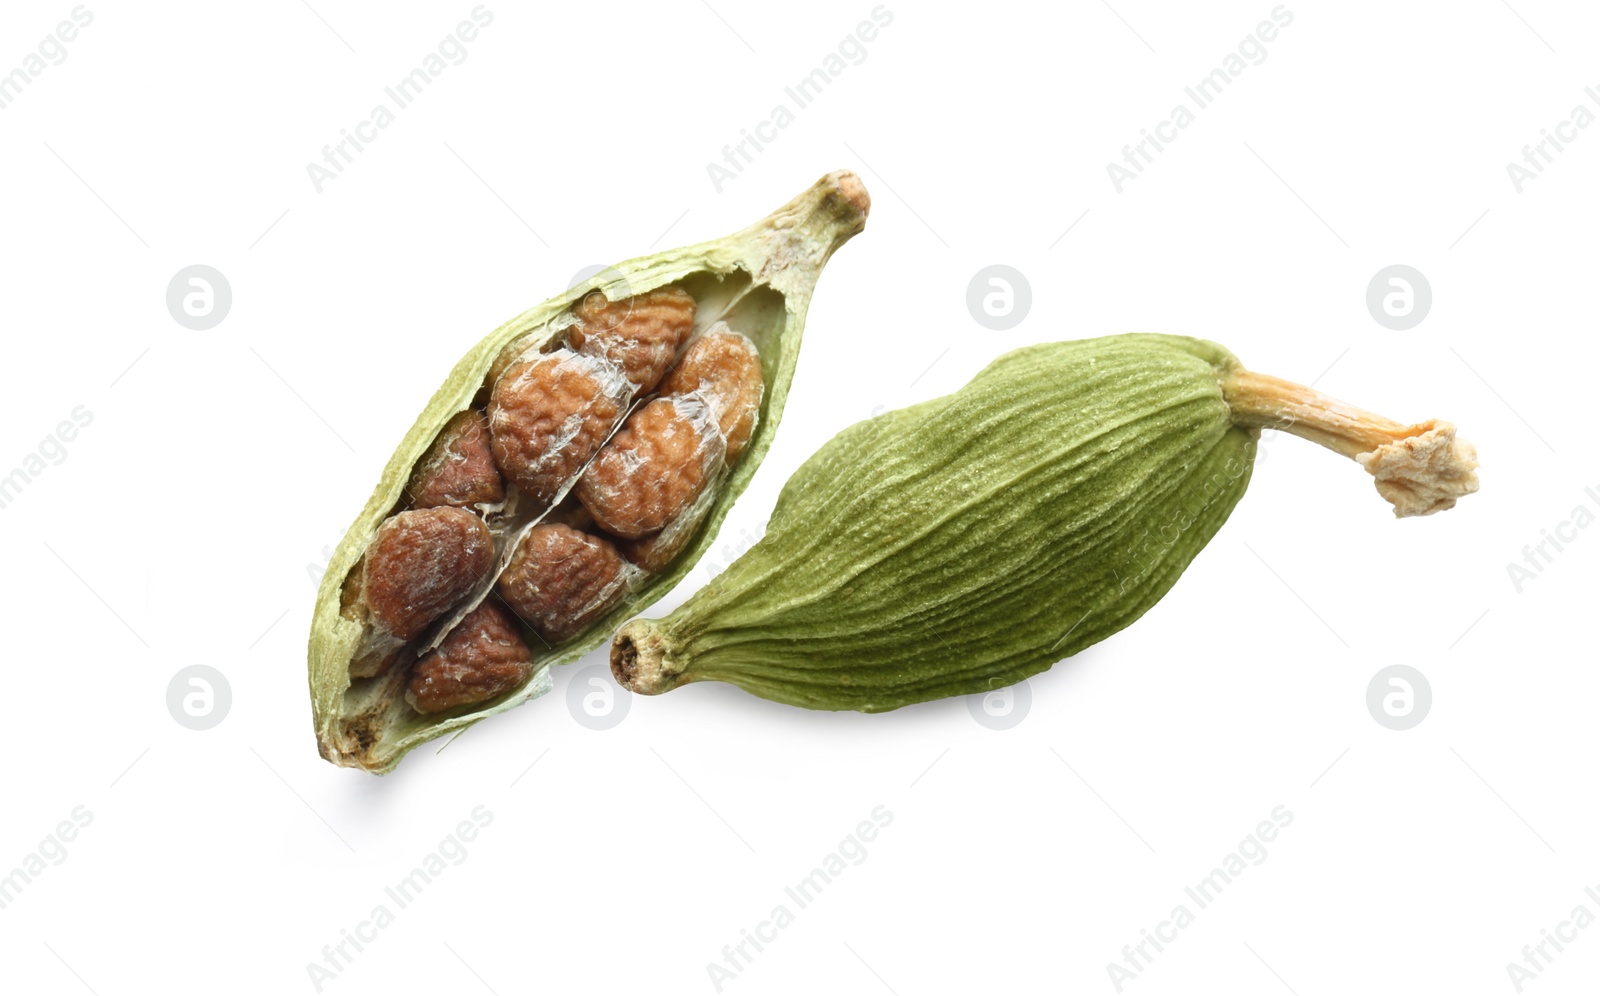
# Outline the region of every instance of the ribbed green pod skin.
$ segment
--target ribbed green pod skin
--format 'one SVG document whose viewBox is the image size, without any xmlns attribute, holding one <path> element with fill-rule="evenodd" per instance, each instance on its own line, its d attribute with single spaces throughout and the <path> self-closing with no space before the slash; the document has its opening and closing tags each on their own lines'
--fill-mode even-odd
<svg viewBox="0 0 1600 996">
<path fill-rule="evenodd" d="M 1163 596 L 1227 518 L 1249 483 L 1256 433 L 1233 425 L 1218 382 L 1238 361 L 1215 343 L 1175 336 L 1132 334 L 1027 347 L 1002 356 L 956 393 L 861 422 L 840 433 L 798 470 L 784 488 L 763 539 L 668 618 L 630 624 L 618 643 L 648 633 L 661 652 L 667 687 L 695 680 L 724 680 L 765 698 L 812 708 L 882 711 L 933 698 L 992 690 L 1028 677 L 1130 625 Z"/>
</svg>

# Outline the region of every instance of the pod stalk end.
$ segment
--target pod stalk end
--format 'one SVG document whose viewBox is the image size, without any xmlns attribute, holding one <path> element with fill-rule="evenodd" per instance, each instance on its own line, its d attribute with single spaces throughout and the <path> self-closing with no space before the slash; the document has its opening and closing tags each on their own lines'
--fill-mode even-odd
<svg viewBox="0 0 1600 996">
<path fill-rule="evenodd" d="M 635 620 L 622 627 L 613 640 L 610 663 L 612 672 L 618 683 L 632 692 L 653 696 L 670 690 L 680 684 L 681 668 L 669 654 L 667 642 L 650 620 Z"/>
<path fill-rule="evenodd" d="M 1363 410 L 1293 382 L 1237 368 L 1225 374 L 1220 384 L 1234 424 L 1249 428 L 1273 428 L 1299 436 L 1353 459 L 1374 476 L 1377 491 L 1393 505 L 1396 518 L 1426 515 L 1452 508 L 1460 497 L 1478 491 L 1476 448 L 1457 436 L 1453 423 L 1432 419 L 1409 426 Z"/>
</svg>

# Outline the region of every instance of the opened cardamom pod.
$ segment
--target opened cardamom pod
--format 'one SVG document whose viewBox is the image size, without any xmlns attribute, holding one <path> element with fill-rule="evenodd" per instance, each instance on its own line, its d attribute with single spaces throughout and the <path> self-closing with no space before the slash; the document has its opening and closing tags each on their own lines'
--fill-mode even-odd
<svg viewBox="0 0 1600 996">
<path fill-rule="evenodd" d="M 517 317 L 487 335 L 458 362 L 386 465 L 374 493 L 333 554 L 319 591 L 310 637 L 309 672 L 314 723 L 322 756 L 335 763 L 382 773 L 418 745 L 518 705 L 551 689 L 550 666 L 576 659 L 606 640 L 618 622 L 656 599 L 692 567 L 769 447 L 783 410 L 814 285 L 830 254 L 864 227 L 870 200 L 856 175 L 840 170 L 761 221 L 726 238 L 624 262 Z"/>
<path fill-rule="evenodd" d="M 661 619 L 630 621 L 612 642 L 612 672 L 626 688 L 651 695 L 700 679 L 726 681 L 765 698 L 812 708 L 881 711 L 939 697 L 989 691 L 1024 679 L 1130 625 L 1162 597 L 1227 519 L 1250 480 L 1260 429 L 1271 428 L 1302 436 L 1360 462 L 1399 517 L 1440 512 L 1477 488 L 1475 452 L 1446 421 L 1405 425 L 1353 408 L 1299 385 L 1249 372 L 1222 346 L 1187 337 L 1137 334 L 1033 346 L 1004 355 L 954 394 L 873 418 L 846 429 L 810 458 L 785 485 L 763 538 L 678 610 Z"/>
</svg>

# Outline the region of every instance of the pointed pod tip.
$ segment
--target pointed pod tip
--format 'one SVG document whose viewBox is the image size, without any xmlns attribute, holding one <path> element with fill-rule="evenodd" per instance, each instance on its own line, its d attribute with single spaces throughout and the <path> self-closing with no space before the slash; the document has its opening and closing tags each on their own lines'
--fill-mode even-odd
<svg viewBox="0 0 1600 996">
<path fill-rule="evenodd" d="M 871 198 L 858 175 L 849 170 L 837 170 L 825 176 L 822 180 L 837 189 L 843 199 L 853 207 L 864 219 L 870 214 Z"/>
<path fill-rule="evenodd" d="M 741 238 L 754 238 L 759 244 L 755 249 L 756 257 L 764 267 L 774 270 L 786 269 L 803 262 L 798 270 L 815 275 L 835 250 L 865 229 L 872 201 L 858 175 L 848 170 L 837 170 L 823 176 L 787 203 L 739 234 Z"/>
</svg>

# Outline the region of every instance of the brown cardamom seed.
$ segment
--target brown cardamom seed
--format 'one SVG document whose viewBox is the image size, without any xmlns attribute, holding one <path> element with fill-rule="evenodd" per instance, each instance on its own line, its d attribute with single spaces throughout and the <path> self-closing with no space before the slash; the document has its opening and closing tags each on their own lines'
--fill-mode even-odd
<svg viewBox="0 0 1600 996">
<path fill-rule="evenodd" d="M 719 322 L 695 340 L 661 385 L 661 394 L 685 396 L 698 393 L 713 408 L 725 441 L 725 459 L 731 464 L 739 458 L 755 429 L 764 390 L 760 356 L 750 339 Z"/>
<path fill-rule="evenodd" d="M 494 457 L 505 475 L 536 502 L 547 503 L 555 499 L 568 480 L 600 449 L 626 407 L 631 388 L 620 368 L 607 359 L 562 349 L 546 354 L 538 352 L 511 365 L 494 386 L 488 412 Z"/>
<path fill-rule="evenodd" d="M 489 600 L 467 615 L 436 649 L 418 660 L 408 684 L 406 699 L 420 713 L 434 713 L 492 698 L 524 682 L 531 669 L 531 655 L 514 617 L 497 603 Z"/>
<path fill-rule="evenodd" d="M 490 438 L 485 419 L 474 410 L 459 414 L 449 422 L 414 473 L 408 488 L 416 509 L 443 506 L 464 507 L 482 503 L 496 503 L 504 500 L 504 485 L 490 449 Z"/>
<path fill-rule="evenodd" d="M 603 613 L 623 594 L 628 567 L 610 542 L 571 527 L 557 524 L 541 524 L 525 533 L 498 584 L 499 596 L 551 646 L 566 641 Z"/>
<path fill-rule="evenodd" d="M 379 529 L 368 551 L 361 593 L 373 621 L 387 633 L 402 640 L 412 640 L 459 601 L 491 570 L 494 553 L 493 537 L 483 521 L 468 511 L 446 507 L 401 512 L 386 521 Z"/>
<path fill-rule="evenodd" d="M 683 343 L 693 331 L 696 311 L 695 300 L 680 288 L 664 288 L 614 302 L 599 292 L 592 292 L 575 306 L 574 313 L 579 320 L 569 332 L 571 345 L 580 352 L 607 358 L 623 370 L 640 395 L 653 390 L 671 366 Z"/>
<path fill-rule="evenodd" d="M 695 397 L 659 398 L 635 412 L 579 480 L 575 493 L 601 528 L 621 538 L 636 539 L 660 531 L 690 506 L 722 467 L 724 443 L 709 405 Z"/>
</svg>

